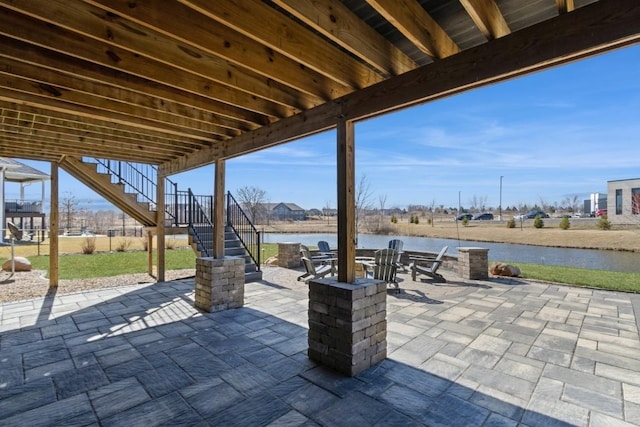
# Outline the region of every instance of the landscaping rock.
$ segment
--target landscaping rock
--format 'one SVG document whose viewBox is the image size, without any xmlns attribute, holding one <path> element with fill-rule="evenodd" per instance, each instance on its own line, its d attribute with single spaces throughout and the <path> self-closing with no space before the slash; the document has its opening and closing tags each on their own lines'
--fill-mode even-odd
<svg viewBox="0 0 640 427">
<path fill-rule="evenodd" d="M 490 272 L 492 275 L 501 276 L 517 277 L 521 274 L 521 270 L 516 266 L 511 265 L 502 263 L 491 265 Z"/>
<path fill-rule="evenodd" d="M 30 261 L 26 258 L 22 257 L 15 257 L 15 271 L 18 272 L 22 271 L 23 272 L 32 270 L 32 266 Z M 11 259 L 7 259 L 2 265 L 2 271 L 12 272 L 12 263 Z"/>
</svg>

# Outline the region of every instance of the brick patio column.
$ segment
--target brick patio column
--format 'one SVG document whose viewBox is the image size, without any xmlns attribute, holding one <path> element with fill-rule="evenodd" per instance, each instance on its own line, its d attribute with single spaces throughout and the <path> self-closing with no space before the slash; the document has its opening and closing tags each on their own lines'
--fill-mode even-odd
<svg viewBox="0 0 640 427">
<path fill-rule="evenodd" d="M 227 257 L 220 259 L 208 257 L 202 257 L 196 259 L 195 298 L 195 307 L 204 311 L 211 312 L 221 311 L 233 308 L 243 307 L 244 302 L 244 296 L 245 260 L 241 257 Z"/>
<path fill-rule="evenodd" d="M 337 278 L 314 279 L 309 282 L 309 316 L 308 355 L 310 359 L 346 375 L 354 376 L 386 358 L 387 352 L 387 340 L 386 305 L 387 289 L 386 282 L 370 279 L 357 279 L 355 284 L 337 282 Z"/>
<path fill-rule="evenodd" d="M 300 248 L 300 243 L 284 242 L 278 244 L 278 266 L 285 268 L 295 268 L 299 267 L 301 263 Z"/>
<path fill-rule="evenodd" d="M 480 279 L 488 279 L 488 253 L 489 249 L 476 247 L 458 247 L 458 271 L 460 276 L 464 279 L 471 279 L 475 280 Z"/>
</svg>

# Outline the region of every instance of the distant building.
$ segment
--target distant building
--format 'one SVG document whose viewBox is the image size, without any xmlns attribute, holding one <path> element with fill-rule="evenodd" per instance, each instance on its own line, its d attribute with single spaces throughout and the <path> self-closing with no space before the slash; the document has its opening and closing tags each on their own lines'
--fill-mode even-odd
<svg viewBox="0 0 640 427">
<path fill-rule="evenodd" d="M 609 196 L 607 206 L 607 213 L 609 222 L 619 224 L 640 223 L 640 178 L 630 179 L 608 181 L 608 192 Z"/>
<path fill-rule="evenodd" d="M 302 208 L 294 203 L 278 203 L 272 208 L 271 213 L 271 218 L 278 220 L 304 220 L 306 216 L 306 211 Z"/>
<path fill-rule="evenodd" d="M 322 216 L 322 211 L 318 209 L 314 208 L 307 210 L 307 216 Z"/>
</svg>

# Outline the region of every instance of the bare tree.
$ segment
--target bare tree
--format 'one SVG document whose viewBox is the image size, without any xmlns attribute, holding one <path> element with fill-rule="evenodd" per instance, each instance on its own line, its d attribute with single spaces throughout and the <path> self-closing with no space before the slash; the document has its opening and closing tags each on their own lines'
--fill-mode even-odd
<svg viewBox="0 0 640 427">
<path fill-rule="evenodd" d="M 378 196 L 378 197 L 380 212 L 380 216 L 379 227 L 381 227 L 384 222 L 385 209 L 386 199 L 387 201 L 387 196 L 386 194 L 382 194 Z"/>
<path fill-rule="evenodd" d="M 372 194 L 370 188 L 370 183 L 366 175 L 367 174 L 363 174 L 360 179 L 356 187 L 355 199 L 356 207 L 355 218 L 356 234 L 357 236 L 359 223 L 362 218 L 363 218 L 366 211 L 371 209 L 372 205 L 371 200 Z"/>
<path fill-rule="evenodd" d="M 61 222 L 65 224 L 65 227 L 67 231 L 71 230 L 73 224 L 74 224 L 78 211 L 78 207 L 79 201 L 69 192 L 64 192 L 60 205 Z"/>
<path fill-rule="evenodd" d="M 255 223 L 264 209 L 264 205 L 266 198 L 266 191 L 256 187 L 250 186 L 247 186 L 237 189 L 237 196 L 239 201 L 251 220 Z"/>
<path fill-rule="evenodd" d="M 429 207 L 430 214 L 430 218 L 432 227 L 434 227 L 434 216 L 436 204 L 435 198 L 431 203 Z"/>
<path fill-rule="evenodd" d="M 487 195 L 483 196 L 473 195 L 469 202 L 471 206 L 470 205 L 471 210 L 480 211 L 484 211 L 487 203 L 488 197 Z"/>
</svg>

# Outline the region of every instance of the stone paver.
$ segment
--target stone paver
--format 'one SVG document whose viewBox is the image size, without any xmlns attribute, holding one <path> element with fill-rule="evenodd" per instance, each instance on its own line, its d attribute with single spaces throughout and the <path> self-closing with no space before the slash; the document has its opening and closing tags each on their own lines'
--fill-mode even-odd
<svg viewBox="0 0 640 427">
<path fill-rule="evenodd" d="M 378 426 L 396 425 L 561 426 L 640 425 L 640 296 L 511 279 L 463 280 L 446 271 L 447 283 L 413 282 L 408 274 L 400 274 L 402 292 L 387 294 L 388 359 L 350 379 L 315 364 L 307 356 L 308 287 L 295 279 L 300 271 L 265 266 L 263 282 L 245 284 L 245 307 L 214 313 L 201 313 L 193 307 L 194 279 L 100 290 L 0 305 L 0 425 L 179 425 L 224 426 L 285 425 Z"/>
</svg>

